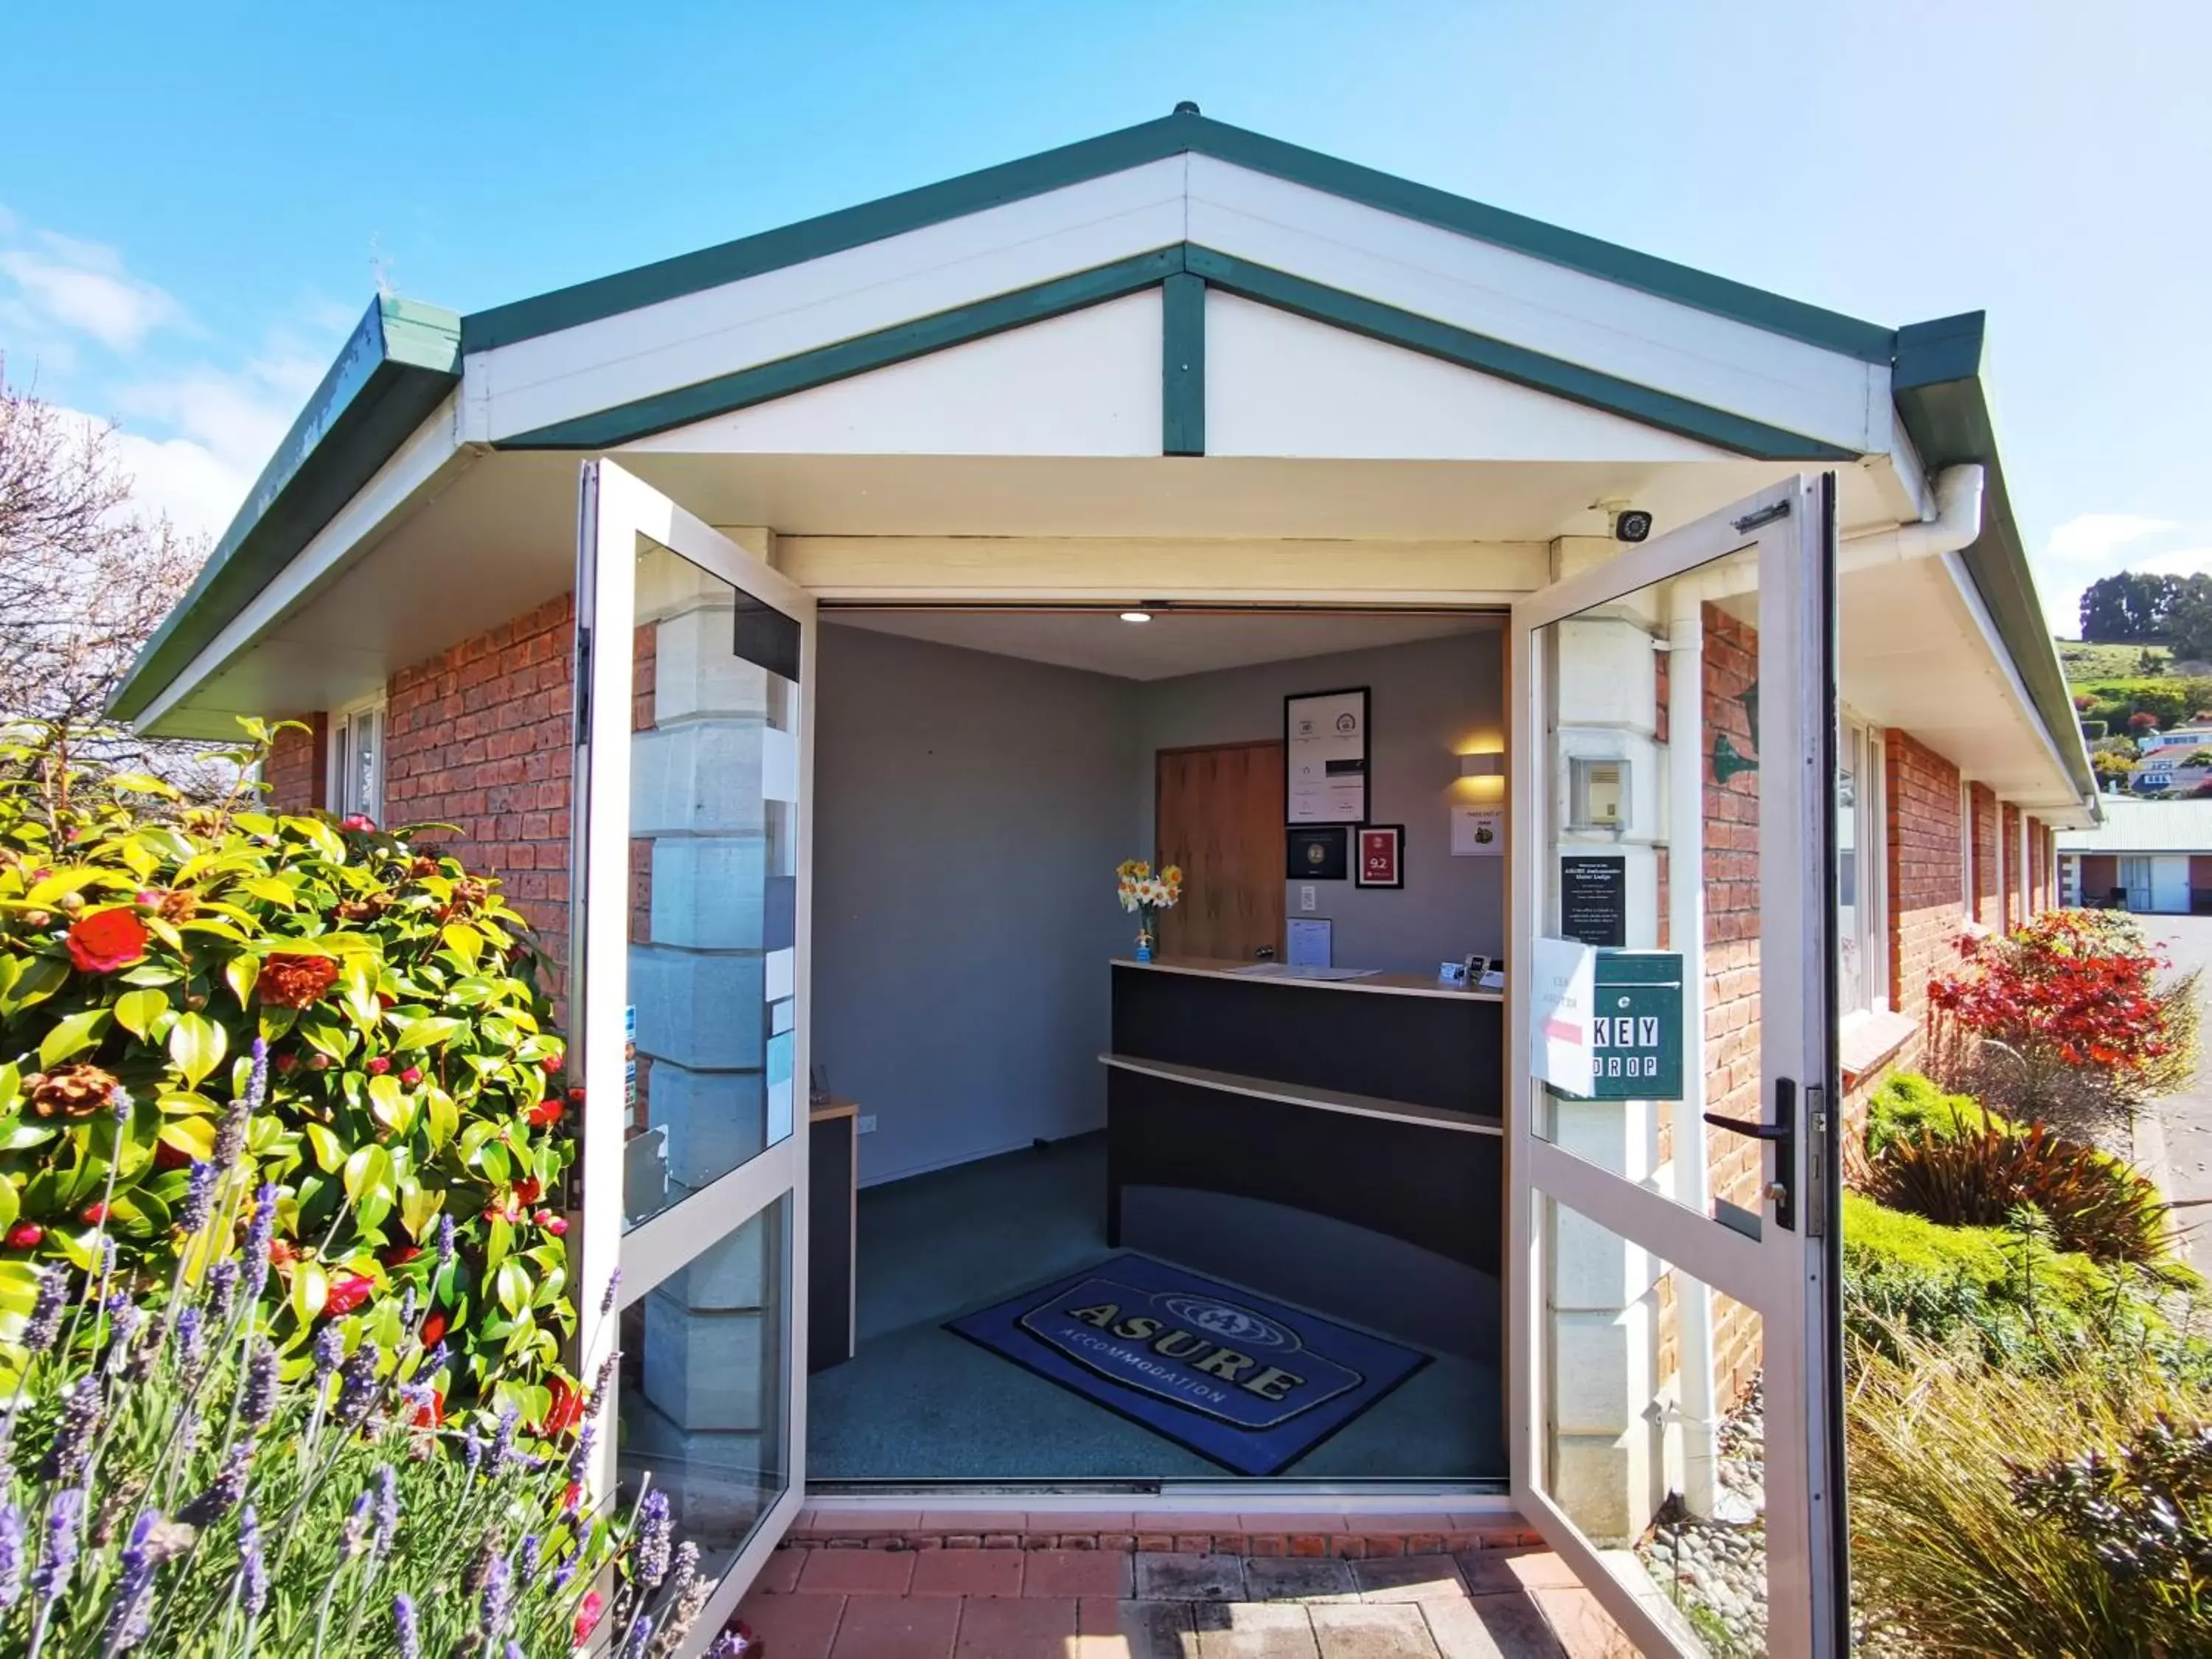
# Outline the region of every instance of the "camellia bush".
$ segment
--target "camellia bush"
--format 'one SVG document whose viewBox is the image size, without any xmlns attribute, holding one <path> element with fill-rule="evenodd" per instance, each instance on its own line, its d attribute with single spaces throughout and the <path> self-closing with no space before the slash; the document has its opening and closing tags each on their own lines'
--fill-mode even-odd
<svg viewBox="0 0 2212 1659">
<path fill-rule="evenodd" d="M 426 1346 L 443 1352 L 434 1396 L 550 1434 L 574 1419 L 580 1395 L 559 1362 L 575 1317 L 568 1291 L 563 1185 L 575 1151 L 559 1085 L 562 1058 L 526 925 L 489 881 L 408 832 L 261 809 L 254 785 L 216 805 L 191 805 L 150 775 L 74 775 L 21 745 L 0 764 L 0 1316 L 27 1316 L 49 1263 L 93 1273 L 107 1246 L 125 1283 L 198 1282 L 210 1260 L 181 1223 L 211 1167 L 229 1171 L 211 1238 L 246 1227 L 248 1194 L 273 1191 L 269 1321 L 286 1376 L 305 1375 L 326 1331 L 396 1347 L 404 1304 L 419 1309 Z M 248 721 L 246 744 L 228 757 L 243 774 L 265 755 L 272 729 Z M 26 1361 L 0 1324 L 0 1395 Z"/>
</svg>

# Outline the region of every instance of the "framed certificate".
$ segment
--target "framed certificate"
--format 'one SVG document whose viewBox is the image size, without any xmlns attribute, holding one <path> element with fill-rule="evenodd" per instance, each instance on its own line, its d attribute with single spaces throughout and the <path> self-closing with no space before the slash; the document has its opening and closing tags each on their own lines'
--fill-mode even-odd
<svg viewBox="0 0 2212 1659">
<path fill-rule="evenodd" d="M 1360 888 L 1401 888 L 1403 884 L 1402 855 L 1404 830 L 1402 825 L 1364 824 L 1353 831 L 1357 854 L 1354 861 L 1354 884 Z"/>
<path fill-rule="evenodd" d="M 1368 817 L 1369 689 L 1364 687 L 1285 697 L 1285 824 L 1359 824 Z"/>
</svg>

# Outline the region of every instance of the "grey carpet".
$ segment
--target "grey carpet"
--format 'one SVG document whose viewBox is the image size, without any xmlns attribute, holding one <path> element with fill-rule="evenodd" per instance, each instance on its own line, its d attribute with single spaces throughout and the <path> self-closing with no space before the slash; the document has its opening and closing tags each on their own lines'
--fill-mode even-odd
<svg viewBox="0 0 2212 1659">
<path fill-rule="evenodd" d="M 939 1328 L 943 1320 L 1085 1267 L 1110 1255 L 1103 1236 L 1104 1137 L 1095 1134 L 868 1189 L 860 1195 L 859 1354 L 809 1379 L 808 1478 L 817 1480 L 1225 1479 L 1221 1468 Z M 1442 1357 L 1285 1472 L 1290 1479 L 1504 1479 L 1500 1378 L 1495 1366 Z"/>
</svg>

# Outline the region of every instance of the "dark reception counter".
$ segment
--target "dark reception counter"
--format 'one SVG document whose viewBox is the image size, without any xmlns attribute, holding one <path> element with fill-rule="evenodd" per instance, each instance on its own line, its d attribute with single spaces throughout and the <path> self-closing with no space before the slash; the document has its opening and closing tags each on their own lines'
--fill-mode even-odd
<svg viewBox="0 0 2212 1659">
<path fill-rule="evenodd" d="M 1252 964 L 1170 959 L 1113 963 L 1112 1050 L 1100 1058 L 1108 1069 L 1109 1242 L 1216 1274 L 1289 1301 L 1454 1353 L 1496 1358 L 1497 1289 L 1503 1241 L 1502 997 L 1406 975 L 1326 980 L 1235 971 Z"/>
</svg>

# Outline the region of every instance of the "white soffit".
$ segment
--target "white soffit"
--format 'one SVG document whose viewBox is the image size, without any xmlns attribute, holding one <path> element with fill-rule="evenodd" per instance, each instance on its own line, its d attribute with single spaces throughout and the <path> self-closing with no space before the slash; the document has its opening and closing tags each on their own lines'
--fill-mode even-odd
<svg viewBox="0 0 2212 1659">
<path fill-rule="evenodd" d="M 1178 156 L 477 354 L 466 359 L 468 437 L 493 441 L 763 364 L 1182 241 L 1184 157 Z"/>
<path fill-rule="evenodd" d="M 1160 295 L 1153 289 L 633 441 L 625 452 L 707 453 L 1049 455 L 1158 456 L 1160 443 L 1162 348 Z"/>
<path fill-rule="evenodd" d="M 1858 452 L 1885 452 L 1892 441 L 1888 369 L 1874 364 L 1196 153 L 1188 157 L 1188 240 L 1326 285 Z"/>
<path fill-rule="evenodd" d="M 1206 434 L 1209 455 L 1569 462 L 1729 461 L 1740 459 L 1728 451 L 1217 290 L 1206 297 Z"/>
</svg>

